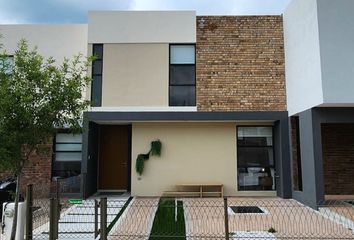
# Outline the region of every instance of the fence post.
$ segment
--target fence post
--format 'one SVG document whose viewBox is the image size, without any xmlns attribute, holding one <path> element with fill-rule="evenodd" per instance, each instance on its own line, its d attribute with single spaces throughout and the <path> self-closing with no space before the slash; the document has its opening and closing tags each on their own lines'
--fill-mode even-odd
<svg viewBox="0 0 354 240">
<path fill-rule="evenodd" d="M 225 220 L 224 218 L 225 228 L 225 239 L 228 240 L 229 240 L 229 225 L 228 212 L 228 208 L 227 199 L 225 196 L 224 201 L 224 216 Z"/>
<path fill-rule="evenodd" d="M 33 186 L 34 185 L 31 184 L 27 185 L 26 194 L 26 232 L 25 239 L 28 240 L 32 240 L 33 238 Z"/>
<path fill-rule="evenodd" d="M 49 240 L 53 240 L 55 239 L 54 234 L 54 226 L 55 222 L 54 217 L 55 213 L 54 215 L 55 210 L 54 208 L 55 202 L 54 198 L 50 198 L 50 207 L 49 224 Z"/>
<path fill-rule="evenodd" d="M 55 225 L 54 227 L 55 231 L 55 235 L 56 239 L 58 239 L 59 225 L 59 221 L 61 208 L 59 199 L 55 199 Z"/>
<path fill-rule="evenodd" d="M 58 227 L 59 221 L 58 223 L 59 217 L 58 213 L 59 208 L 58 203 L 59 203 L 58 199 L 52 198 L 50 200 L 50 216 L 49 221 L 50 219 L 49 226 L 49 240 L 53 240 L 58 239 Z"/>
<path fill-rule="evenodd" d="M 100 240 L 107 240 L 107 198 L 101 198 L 100 203 Z"/>
<path fill-rule="evenodd" d="M 96 198 L 94 201 L 94 225 L 95 223 L 94 228 L 94 238 L 96 239 L 99 233 L 98 228 L 98 210 L 99 204 Z"/>
</svg>

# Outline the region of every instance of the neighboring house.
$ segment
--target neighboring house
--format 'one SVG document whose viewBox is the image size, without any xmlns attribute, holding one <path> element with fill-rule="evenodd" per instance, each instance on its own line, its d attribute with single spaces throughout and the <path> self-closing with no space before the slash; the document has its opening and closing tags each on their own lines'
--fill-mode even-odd
<svg viewBox="0 0 354 240">
<path fill-rule="evenodd" d="M 353 159 L 354 105 L 353 82 L 353 42 L 354 34 L 350 27 L 354 21 L 350 14 L 354 9 L 354 4 L 348 0 L 327 8 L 328 0 L 298 0 L 291 3 L 283 16 L 196 16 L 194 11 L 130 12 L 109 11 L 89 12 L 88 25 L 0 25 L 0 31 L 4 36 L 5 46 L 11 55 L 15 44 L 23 36 L 33 45 L 38 45 L 39 51 L 46 56 L 53 56 L 59 60 L 66 56 L 71 56 L 79 52 L 97 56 L 89 72 L 94 81 L 84 95 L 94 103 L 84 114 L 84 132 L 82 137 L 61 132 L 53 140 L 53 157 L 43 158 L 38 167 L 25 172 L 44 182 L 59 176 L 64 177 L 81 173 L 83 177 L 82 191 L 83 197 L 88 197 L 100 191 L 128 191 L 135 196 L 159 196 L 177 184 L 188 183 L 223 183 L 226 196 L 277 196 L 285 198 L 293 197 L 304 202 L 315 202 L 323 199 L 325 194 L 354 194 L 350 177 L 354 172 L 353 165 L 349 164 Z M 162 142 L 162 153 L 160 157 L 152 157 L 146 162 L 143 174 L 139 176 L 134 169 L 138 154 L 149 152 L 151 141 L 157 139 Z M 344 140 L 339 149 L 336 139 Z M 342 166 L 352 170 L 343 171 Z"/>
<path fill-rule="evenodd" d="M 60 25 L 32 24 L 19 25 L 18 23 L 13 25 L 0 25 L 0 33 L 2 36 L 0 42 L 4 44 L 4 48 L 9 56 L 13 55 L 20 40 L 25 38 L 28 42 L 30 48 L 37 46 L 40 54 L 46 58 L 53 57 L 58 64 L 62 63 L 65 57 L 72 57 L 80 53 L 87 56 L 87 24 L 64 24 Z M 53 144 L 48 143 L 48 148 L 54 150 L 53 155 L 50 150 L 47 154 L 38 155 L 34 153 L 31 157 L 31 165 L 24 167 L 24 175 L 22 179 L 24 184 L 31 183 L 41 186 L 49 185 L 52 178 L 60 177 L 66 177 L 70 175 L 76 175 L 81 172 L 81 135 L 74 136 L 62 129 L 58 135 L 53 137 Z M 74 149 L 70 149 L 69 141 L 76 144 Z M 6 173 L 2 173 L 0 176 L 8 175 Z M 78 152 L 70 152 L 75 149 Z"/>
<path fill-rule="evenodd" d="M 325 195 L 354 195 L 354 76 L 354 1 L 350 0 L 333 1 L 329 0 L 294 0 L 288 7 L 284 14 L 285 57 L 287 101 L 288 109 L 292 124 L 293 140 L 293 162 L 294 190 L 293 197 L 299 200 L 313 204 L 320 201 L 324 200 Z"/>
</svg>

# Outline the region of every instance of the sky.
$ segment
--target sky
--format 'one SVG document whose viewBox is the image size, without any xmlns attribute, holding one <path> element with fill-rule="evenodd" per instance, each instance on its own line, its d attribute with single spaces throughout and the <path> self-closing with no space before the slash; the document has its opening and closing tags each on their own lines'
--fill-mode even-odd
<svg viewBox="0 0 354 240">
<path fill-rule="evenodd" d="M 198 15 L 277 15 L 282 14 L 284 10 L 291 0 L 0 0 L 0 24 L 15 24 L 38 23 L 87 23 L 87 12 L 94 10 L 195 10 Z"/>
</svg>

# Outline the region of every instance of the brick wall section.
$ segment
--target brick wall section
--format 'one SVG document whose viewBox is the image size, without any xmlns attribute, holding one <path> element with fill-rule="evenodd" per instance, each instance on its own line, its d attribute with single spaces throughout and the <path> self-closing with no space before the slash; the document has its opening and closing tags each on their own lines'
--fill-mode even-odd
<svg viewBox="0 0 354 240">
<path fill-rule="evenodd" d="M 282 16 L 197 16 L 197 43 L 196 47 L 197 55 L 197 103 L 198 111 L 286 111 L 285 79 Z"/>
<path fill-rule="evenodd" d="M 354 195 L 354 182 L 353 178 L 354 174 L 354 124 L 323 124 L 322 128 L 323 161 L 324 167 L 325 194 L 334 195 Z"/>
<path fill-rule="evenodd" d="M 301 179 L 302 178 L 301 173 L 299 173 L 301 166 L 298 161 L 301 161 L 300 153 L 298 152 L 299 148 L 298 143 L 299 143 L 298 134 L 298 128 L 299 120 L 297 116 L 293 116 L 290 118 L 291 136 L 291 144 L 292 164 L 292 172 L 293 182 L 292 180 L 293 186 L 293 190 L 297 191 L 302 190 L 302 184 L 300 183 Z"/>
<path fill-rule="evenodd" d="M 50 187 L 51 178 L 52 158 L 52 145 L 49 144 L 45 146 L 47 150 L 40 153 L 34 153 L 30 156 L 30 160 L 27 166 L 24 167 L 21 181 L 22 191 L 24 194 L 24 189 L 27 184 L 33 184 L 36 192 L 41 192 L 40 189 L 44 192 L 48 192 L 48 188 Z M 1 179 L 10 175 L 4 172 L 0 174 L 0 179 Z"/>
</svg>

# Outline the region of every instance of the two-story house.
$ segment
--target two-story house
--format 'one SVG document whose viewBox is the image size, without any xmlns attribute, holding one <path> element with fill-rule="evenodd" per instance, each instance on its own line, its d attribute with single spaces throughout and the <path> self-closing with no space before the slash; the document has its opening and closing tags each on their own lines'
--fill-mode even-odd
<svg viewBox="0 0 354 240">
<path fill-rule="evenodd" d="M 97 57 L 89 72 L 93 79 L 92 84 L 85 94 L 92 102 L 92 107 L 84 113 L 84 136 L 61 132 L 53 139 L 53 157 L 34 156 L 34 164 L 26 168 L 25 180 L 39 182 L 45 182 L 52 178 L 83 174 L 82 194 L 87 197 L 99 192 L 116 191 L 130 191 L 132 195 L 145 196 L 158 196 L 180 183 L 219 183 L 225 186 L 225 196 L 272 196 L 291 197 L 291 188 L 288 119 L 286 106 L 283 34 L 281 16 L 230 16 L 226 17 L 198 16 L 193 11 L 179 12 L 108 12 L 90 12 L 87 25 L 2 25 L 0 30 L 4 36 L 4 44 L 10 56 L 20 38 L 25 38 L 45 56 L 52 56 L 60 62 L 64 56 L 70 57 L 80 52 Z M 150 142 L 159 138 L 163 146 L 161 157 L 152 157 L 146 164 L 142 175 L 137 174 L 135 167 L 137 155 L 149 151 Z"/>
<path fill-rule="evenodd" d="M 354 195 L 351 177 L 354 172 L 353 156 L 354 146 L 353 42 L 354 2 L 347 0 L 332 2 L 328 0 L 294 0 L 282 16 L 198 16 L 192 11 L 163 11 L 153 12 L 109 11 L 89 12 L 87 25 L 0 25 L 4 45 L 10 56 L 20 38 L 25 38 L 45 56 L 52 56 L 59 61 L 78 53 L 97 56 L 88 72 L 94 81 L 83 96 L 92 101 L 92 107 L 84 112 L 83 135 L 73 135 L 62 130 L 53 138 L 53 156 L 33 156 L 33 164 L 26 168 L 24 179 L 28 182 L 47 182 L 54 178 L 82 174 L 81 195 L 86 198 L 97 193 L 128 191 L 134 196 L 159 196 L 179 183 L 223 183 L 226 196 L 276 196 L 296 199 L 311 205 L 323 200 L 326 195 Z M 161 157 L 152 157 L 145 162 L 144 172 L 140 176 L 135 169 L 137 155 L 149 152 L 151 141 L 159 139 L 162 144 Z"/>
<path fill-rule="evenodd" d="M 97 56 L 92 67 L 93 80 L 88 98 L 93 101 L 94 106 L 84 113 L 85 129 L 83 144 L 82 173 L 86 175 L 85 197 L 100 191 L 128 190 L 135 196 L 159 196 L 177 184 L 188 183 L 218 183 L 223 184 L 227 196 L 272 196 L 291 197 L 291 188 L 288 119 L 286 104 L 282 20 L 281 16 L 226 17 L 200 16 L 188 12 L 90 12 L 88 19 L 88 52 Z M 138 154 L 149 152 L 150 142 L 157 139 L 162 142 L 162 157 L 154 157 L 146 161 L 144 171 L 141 176 L 134 170 Z"/>
</svg>

